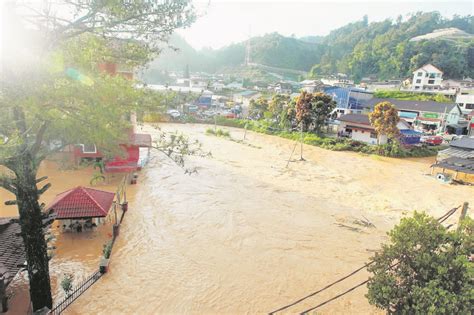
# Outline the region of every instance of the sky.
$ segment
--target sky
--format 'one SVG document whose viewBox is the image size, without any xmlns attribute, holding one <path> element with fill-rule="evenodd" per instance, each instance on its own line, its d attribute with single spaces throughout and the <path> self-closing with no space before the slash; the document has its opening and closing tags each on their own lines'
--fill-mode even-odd
<svg viewBox="0 0 474 315">
<path fill-rule="evenodd" d="M 218 48 L 248 39 L 249 35 L 254 36 L 275 32 L 288 36 L 294 35 L 298 37 L 313 35 L 326 35 L 332 30 L 354 21 L 361 20 L 364 15 L 368 15 L 369 23 L 408 14 L 419 11 L 439 11 L 443 16 L 450 17 L 455 14 L 463 15 L 474 14 L 474 1 L 464 0 L 417 0 L 331 0 L 309 0 L 305 1 L 297 0 L 259 0 L 255 1 L 247 0 L 195 0 L 194 4 L 199 16 L 196 22 L 189 28 L 177 31 L 195 48 L 199 49 L 205 47 Z"/>
</svg>

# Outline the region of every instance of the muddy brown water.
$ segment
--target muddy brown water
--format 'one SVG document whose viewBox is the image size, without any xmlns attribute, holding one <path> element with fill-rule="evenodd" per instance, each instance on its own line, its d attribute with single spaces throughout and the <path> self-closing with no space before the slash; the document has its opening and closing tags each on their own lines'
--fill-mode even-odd
<svg viewBox="0 0 474 315">
<path fill-rule="evenodd" d="M 130 204 L 112 255 L 111 270 L 68 309 L 68 314 L 244 314 L 267 313 L 318 289 L 362 265 L 386 239 L 385 233 L 404 215 L 416 209 L 439 215 L 465 201 L 474 202 L 473 187 L 454 186 L 443 184 L 426 175 L 433 159 L 401 160 L 367 156 L 345 152 L 334 152 L 304 145 L 305 161 L 286 164 L 295 143 L 284 139 L 248 132 L 246 144 L 206 135 L 204 125 L 170 125 L 161 126 L 166 130 L 178 130 L 203 143 L 205 149 L 212 152 L 212 158 L 188 158 L 187 165 L 198 169 L 198 174 L 190 175 L 156 152 L 148 166 L 140 173 L 138 185 L 130 187 L 128 193 Z M 58 235 L 58 250 L 51 264 L 54 286 L 57 293 L 57 277 L 65 272 L 78 273 L 79 277 L 88 275 L 98 265 L 98 254 L 109 229 L 88 236 Z M 321 308 L 320 312 L 328 314 L 341 313 L 362 314 L 379 313 L 364 299 L 365 287 L 359 289 Z M 44 172 L 50 174 L 54 189 L 45 199 L 80 182 L 85 185 L 91 177 L 91 170 L 59 172 L 51 165 L 45 165 Z M 362 273 L 290 309 L 286 313 L 302 311 L 366 279 L 368 274 Z M 243 130 L 227 128 L 234 139 L 243 139 Z M 367 228 L 353 222 L 365 218 L 374 224 L 376 228 Z M 4 206 L 0 215 L 9 214 Z M 146 131 L 155 133 L 154 128 L 146 127 Z M 113 184 L 104 188 L 113 190 Z"/>
</svg>

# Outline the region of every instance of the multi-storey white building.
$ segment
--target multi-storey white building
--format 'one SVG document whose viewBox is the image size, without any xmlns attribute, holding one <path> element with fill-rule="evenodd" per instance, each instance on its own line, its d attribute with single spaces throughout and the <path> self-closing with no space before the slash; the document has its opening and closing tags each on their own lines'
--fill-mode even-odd
<svg viewBox="0 0 474 315">
<path fill-rule="evenodd" d="M 427 64 L 413 72 L 412 90 L 422 91 L 420 90 L 438 90 L 441 88 L 442 78 L 443 72 L 436 67 L 431 64 Z"/>
</svg>

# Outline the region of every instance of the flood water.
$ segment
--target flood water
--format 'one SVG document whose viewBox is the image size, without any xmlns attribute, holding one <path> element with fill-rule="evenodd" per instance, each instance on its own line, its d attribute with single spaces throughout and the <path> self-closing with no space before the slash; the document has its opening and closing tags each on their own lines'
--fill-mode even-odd
<svg viewBox="0 0 474 315">
<path fill-rule="evenodd" d="M 112 254 L 111 270 L 73 304 L 66 313 L 73 314 L 242 314 L 267 313 L 318 289 L 361 266 L 386 239 L 385 233 L 404 215 L 416 209 L 439 215 L 465 201 L 474 204 L 474 188 L 446 185 L 427 175 L 433 159 L 398 160 L 367 156 L 345 152 L 334 152 L 304 145 L 303 155 L 306 161 L 292 162 L 285 168 L 294 143 L 280 138 L 247 132 L 246 144 L 205 135 L 206 125 L 171 125 L 161 126 L 166 130 L 179 130 L 200 141 L 213 155 L 209 158 L 189 157 L 186 166 L 197 167 L 199 173 L 190 175 L 159 154 L 153 152 L 150 164 L 140 173 L 138 185 L 129 187 L 128 195 L 130 204 Z M 51 264 L 52 274 L 60 274 L 66 270 L 87 274 L 97 266 L 103 239 L 73 240 L 59 235 L 57 255 Z M 361 314 L 379 313 L 364 299 L 365 287 L 359 289 L 321 308 L 320 312 L 326 314 L 342 313 Z M 290 309 L 288 313 L 301 312 L 366 279 L 367 274 L 362 273 Z M 88 182 L 89 171 L 73 171 L 84 176 L 51 178 L 57 193 L 82 181 Z M 365 218 L 374 224 L 376 228 L 367 228 L 353 222 Z M 243 130 L 229 129 L 233 139 L 243 139 Z M 154 128 L 146 127 L 146 132 L 155 133 Z M 108 234 L 96 232 L 106 239 Z M 44 172 L 57 172 L 50 169 Z"/>
</svg>

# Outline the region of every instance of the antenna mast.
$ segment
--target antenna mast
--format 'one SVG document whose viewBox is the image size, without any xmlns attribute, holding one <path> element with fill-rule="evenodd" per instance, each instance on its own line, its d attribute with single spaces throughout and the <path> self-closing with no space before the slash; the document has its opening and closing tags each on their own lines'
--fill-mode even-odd
<svg viewBox="0 0 474 315">
<path fill-rule="evenodd" d="M 245 65 L 248 66 L 250 65 L 251 61 L 250 55 L 251 53 L 251 26 L 249 26 L 249 36 L 247 41 L 246 50 Z"/>
</svg>

